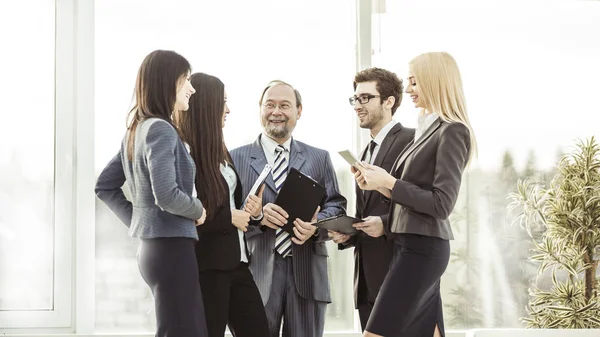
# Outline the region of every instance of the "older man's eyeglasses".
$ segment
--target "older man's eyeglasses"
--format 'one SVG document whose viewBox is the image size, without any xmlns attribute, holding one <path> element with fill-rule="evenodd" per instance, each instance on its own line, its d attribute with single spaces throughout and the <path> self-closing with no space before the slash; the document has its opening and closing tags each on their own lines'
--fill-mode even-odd
<svg viewBox="0 0 600 337">
<path fill-rule="evenodd" d="M 275 111 L 276 108 L 279 107 L 279 110 L 285 112 L 289 111 L 292 107 L 293 106 L 289 103 L 285 102 L 280 104 L 276 104 L 272 102 L 267 102 L 262 105 L 266 111 L 270 112 Z"/>
<path fill-rule="evenodd" d="M 381 97 L 380 95 L 374 95 L 368 94 L 370 95 L 353 96 L 349 98 L 349 104 L 353 106 L 358 102 L 361 104 L 367 104 L 372 98 Z"/>
</svg>

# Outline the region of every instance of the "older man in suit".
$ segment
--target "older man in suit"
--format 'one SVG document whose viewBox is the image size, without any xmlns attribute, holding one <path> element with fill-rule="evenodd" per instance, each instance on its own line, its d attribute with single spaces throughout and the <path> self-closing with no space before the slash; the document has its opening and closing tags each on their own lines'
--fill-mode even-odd
<svg viewBox="0 0 600 337">
<path fill-rule="evenodd" d="M 401 152 L 414 137 L 415 130 L 404 127 L 392 118 L 401 102 L 403 89 L 402 82 L 395 73 L 379 68 L 369 68 L 356 74 L 354 80 L 355 95 L 350 98 L 350 102 L 358 116 L 361 128 L 370 129 L 371 140 L 361 154 L 361 160 L 390 171 L 395 161 Z M 351 236 L 331 231 L 330 235 L 338 245 L 339 249 L 354 247 L 355 263 L 354 287 L 355 293 L 355 306 L 358 310 L 362 329 L 364 331 L 380 288 L 387 273 L 392 257 L 393 242 L 385 236 L 375 237 L 368 236 L 368 232 L 377 229 L 381 224 L 381 216 L 386 216 L 389 210 L 389 204 L 383 202 L 377 191 L 363 191 L 356 187 L 356 217 L 367 220 L 361 225 L 359 233 Z"/>
<path fill-rule="evenodd" d="M 290 85 L 281 81 L 273 81 L 265 88 L 259 101 L 263 131 L 255 142 L 231 151 L 232 158 L 241 178 L 245 196 L 267 163 L 274 169 L 266 181 L 266 187 L 263 194 L 263 217 L 259 226 L 250 227 L 246 234 L 249 249 L 251 254 L 250 267 L 261 294 L 269 322 L 271 337 L 278 337 L 283 319 L 283 337 L 319 337 L 323 336 L 326 304 L 331 301 L 327 271 L 327 250 L 324 242 L 329 239 L 327 231 L 311 225 L 317 220 L 345 213 L 346 200 L 339 192 L 337 180 L 330 157 L 327 151 L 310 146 L 292 138 L 292 133 L 302 113 L 302 105 L 300 93 Z M 326 194 L 311 223 L 298 219 L 288 219 L 286 211 L 273 203 L 289 171 L 293 167 L 311 177 L 326 187 Z M 280 228 L 288 221 L 294 222 L 293 236 Z"/>
</svg>

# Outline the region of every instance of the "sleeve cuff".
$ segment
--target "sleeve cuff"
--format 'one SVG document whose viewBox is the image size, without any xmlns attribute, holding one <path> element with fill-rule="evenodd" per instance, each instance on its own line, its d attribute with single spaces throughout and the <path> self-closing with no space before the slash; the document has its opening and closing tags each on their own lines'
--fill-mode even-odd
<svg viewBox="0 0 600 337">
<path fill-rule="evenodd" d="M 264 215 L 261 209 L 261 212 L 258 217 L 255 217 L 251 215 L 251 220 L 258 221 L 262 221 L 263 217 L 264 219 Z"/>
</svg>

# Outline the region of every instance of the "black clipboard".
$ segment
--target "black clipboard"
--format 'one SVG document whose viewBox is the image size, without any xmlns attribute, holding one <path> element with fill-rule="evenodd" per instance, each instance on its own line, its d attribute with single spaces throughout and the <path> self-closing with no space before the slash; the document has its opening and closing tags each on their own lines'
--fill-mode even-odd
<svg viewBox="0 0 600 337">
<path fill-rule="evenodd" d="M 321 204 L 326 192 L 326 188 L 308 176 L 294 168 L 290 168 L 285 181 L 282 186 L 274 203 L 284 209 L 289 215 L 287 223 L 282 228 L 289 233 L 293 235 L 294 220 L 298 218 L 304 221 L 310 222 L 317 208 Z"/>
<path fill-rule="evenodd" d="M 344 234 L 348 234 L 350 235 L 355 234 L 359 231 L 351 225 L 355 223 L 364 222 L 363 220 L 346 215 L 339 215 L 324 219 L 323 219 L 313 225 L 318 227 L 339 232 Z"/>
</svg>

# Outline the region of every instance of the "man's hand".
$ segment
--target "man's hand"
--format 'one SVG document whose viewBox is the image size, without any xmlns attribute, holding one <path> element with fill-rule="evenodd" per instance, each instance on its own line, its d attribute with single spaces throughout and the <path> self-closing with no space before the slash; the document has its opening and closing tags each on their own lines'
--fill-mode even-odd
<svg viewBox="0 0 600 337">
<path fill-rule="evenodd" d="M 288 222 L 287 218 L 289 217 L 288 213 L 279 206 L 272 203 L 269 203 L 263 207 L 263 218 L 261 224 L 273 229 L 277 229 L 283 226 Z"/>
<path fill-rule="evenodd" d="M 332 237 L 333 242 L 337 244 L 342 244 L 346 242 L 350 239 L 351 235 L 347 234 L 345 234 L 335 231 L 330 230 L 328 231 L 328 235 L 331 239 Z"/>
<path fill-rule="evenodd" d="M 294 226 L 293 230 L 296 237 L 292 237 L 292 242 L 298 245 L 302 245 L 312 236 L 313 236 L 318 228 L 313 225 L 317 220 L 317 215 L 320 210 L 320 206 L 318 206 L 310 222 L 305 222 L 300 219 L 296 219 L 294 222 Z"/>
<path fill-rule="evenodd" d="M 232 209 L 231 208 L 232 220 L 232 224 L 236 227 L 244 232 L 246 232 L 249 224 L 250 218 L 250 214 L 247 212 L 242 210 Z"/>
<path fill-rule="evenodd" d="M 201 225 L 205 222 L 206 218 L 206 213 L 207 213 L 204 207 L 202 207 L 202 216 L 200 218 L 195 220 L 195 225 L 197 226 Z"/>
<path fill-rule="evenodd" d="M 372 237 L 379 237 L 385 234 L 383 224 L 381 217 L 377 216 L 370 216 L 366 218 L 365 217 L 364 222 L 358 223 L 353 224 L 353 227 L 364 232 L 368 235 Z"/>
</svg>

